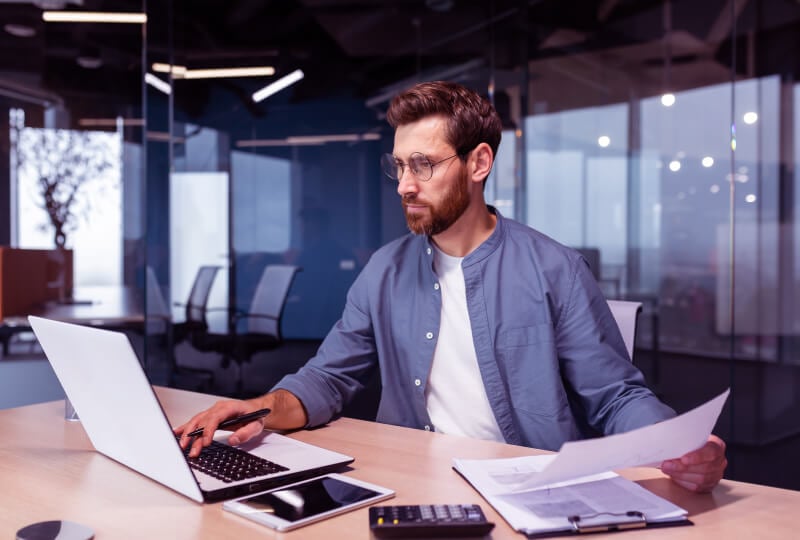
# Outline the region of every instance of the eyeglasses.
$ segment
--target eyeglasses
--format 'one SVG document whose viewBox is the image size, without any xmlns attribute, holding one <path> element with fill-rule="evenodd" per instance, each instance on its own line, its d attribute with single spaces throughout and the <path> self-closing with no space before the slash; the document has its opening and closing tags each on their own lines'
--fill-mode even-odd
<svg viewBox="0 0 800 540">
<path fill-rule="evenodd" d="M 432 163 L 427 156 L 419 152 L 413 152 L 406 164 L 391 154 L 384 154 L 381 159 L 381 166 L 385 175 L 391 179 L 399 182 L 403 176 L 406 166 L 418 181 L 429 181 L 433 174 L 433 167 L 438 164 L 459 156 L 459 154 L 455 154 Z"/>
</svg>

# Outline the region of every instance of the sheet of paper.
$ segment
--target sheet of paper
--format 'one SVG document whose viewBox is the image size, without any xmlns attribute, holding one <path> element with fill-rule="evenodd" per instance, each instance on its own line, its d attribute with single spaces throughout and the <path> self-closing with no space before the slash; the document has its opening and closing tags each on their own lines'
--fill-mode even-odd
<svg viewBox="0 0 800 540">
<path fill-rule="evenodd" d="M 531 533 L 571 530 L 572 526 L 566 516 L 581 515 L 584 526 L 590 526 L 594 523 L 623 522 L 636 521 L 642 518 L 626 517 L 625 513 L 633 510 L 643 513 L 648 522 L 680 520 L 686 518 L 685 510 L 649 492 L 637 484 L 610 472 L 591 475 L 549 485 L 546 489 L 537 489 L 512 493 L 508 492 L 509 485 L 517 484 L 532 474 L 539 474 L 552 463 L 557 455 L 539 455 L 503 459 L 453 460 L 454 467 L 472 484 L 515 530 Z"/>
<path fill-rule="evenodd" d="M 729 393 L 729 389 L 717 397 L 690 411 L 671 419 L 628 432 L 599 438 L 565 443 L 552 461 L 538 473 L 518 476 L 520 481 L 506 483 L 506 491 L 522 491 L 575 478 L 623 468 L 659 464 L 664 460 L 677 458 L 705 444 L 716 422 Z"/>
<path fill-rule="evenodd" d="M 512 488 L 522 483 L 533 475 L 540 474 L 557 457 L 556 453 L 543 455 L 527 456 L 515 458 L 485 459 L 453 459 L 453 467 L 467 478 L 474 487 L 485 496 L 509 493 Z M 579 482 L 605 479 L 618 476 L 608 470 L 600 473 L 570 480 L 549 487 L 555 487 L 572 483 Z"/>
<path fill-rule="evenodd" d="M 491 503 L 515 529 L 529 534 L 548 531 L 567 530 L 573 528 L 567 516 L 580 516 L 582 526 L 587 527 L 610 522 L 617 523 L 638 522 L 643 518 L 625 515 L 630 511 L 640 512 L 649 523 L 679 520 L 685 518 L 687 514 L 685 510 L 655 495 L 635 483 L 616 475 L 606 479 L 567 484 L 561 487 L 492 496 Z"/>
</svg>

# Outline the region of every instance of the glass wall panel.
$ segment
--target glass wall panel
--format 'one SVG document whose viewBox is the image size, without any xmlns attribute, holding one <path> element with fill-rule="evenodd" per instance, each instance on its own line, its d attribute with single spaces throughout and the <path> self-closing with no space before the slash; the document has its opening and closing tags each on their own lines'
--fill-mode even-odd
<svg viewBox="0 0 800 540">
<path fill-rule="evenodd" d="M 371 254 L 385 242 L 407 233 L 394 184 L 380 177 L 379 155 L 392 149 L 392 134 L 383 117 L 390 98 L 401 89 L 421 80 L 455 79 L 492 98 L 504 122 L 503 139 L 485 197 L 503 212 L 582 252 L 608 297 L 643 301 L 634 359 L 658 395 L 682 413 L 730 386 L 734 391 L 717 429 L 729 441 L 730 477 L 797 488 L 799 484 L 769 465 L 798 447 L 798 293 L 800 195 L 794 185 L 800 152 L 797 53 L 800 49 L 800 5 L 782 0 L 618 2 L 424 2 L 393 9 L 385 3 L 304 2 L 256 3 L 209 11 L 177 0 L 150 6 L 147 70 L 165 82 L 170 93 L 147 86 L 147 259 L 168 288 L 180 237 L 171 238 L 170 181 L 174 174 L 218 173 L 228 175 L 228 199 L 206 202 L 228 205 L 226 260 L 220 262 L 229 272 L 220 274 L 231 309 L 246 310 L 264 266 L 276 263 L 301 265 L 283 314 L 282 329 L 292 346 L 280 354 L 281 370 L 290 371 L 303 363 L 340 314 L 348 288 Z M 156 71 L 156 62 L 187 69 L 269 65 L 276 73 L 253 78 L 191 79 L 173 70 Z M 300 68 L 305 78 L 263 100 L 254 100 L 256 90 Z M 266 389 L 277 371 L 254 364 L 246 373 L 259 379 L 252 388 Z M 191 347 L 180 346 L 179 361 L 197 361 Z M 205 366 L 225 371 L 219 358 L 210 356 Z"/>
<path fill-rule="evenodd" d="M 60 244 L 73 250 L 74 285 L 122 285 L 122 202 L 120 186 L 123 168 L 121 133 L 90 131 L 58 130 L 46 128 L 32 128 L 20 126 L 12 141 L 11 152 L 15 155 L 16 169 L 11 171 L 12 182 L 16 179 L 16 219 L 14 246 L 29 249 L 50 249 Z M 66 203 L 73 198 L 75 202 L 65 209 Z"/>
<path fill-rule="evenodd" d="M 45 22 L 44 10 L 74 11 L 79 10 L 142 12 L 143 1 L 111 2 L 88 0 L 77 2 L 0 2 L 0 190 L 0 245 L 45 254 L 38 264 L 29 263 L 14 285 L 28 297 L 25 306 L 0 315 L 5 330 L 5 317 L 19 317 L 35 312 L 126 331 L 144 362 L 147 343 L 145 283 L 145 116 L 143 65 L 147 28 L 143 23 L 117 24 L 106 22 Z M 31 335 L 16 331 L 7 342 L 4 331 L 3 355 L 25 354 L 20 380 L 14 384 L 28 402 L 63 397 L 41 391 L 54 385 L 55 377 L 43 379 L 36 375 L 51 371 Z"/>
<path fill-rule="evenodd" d="M 597 276 L 619 293 L 626 262 L 627 234 L 627 200 L 628 166 L 627 105 L 614 105 L 604 107 L 561 112 L 532 116 L 525 118 L 527 163 L 527 212 L 529 225 L 569 246 L 582 250 Z"/>
</svg>

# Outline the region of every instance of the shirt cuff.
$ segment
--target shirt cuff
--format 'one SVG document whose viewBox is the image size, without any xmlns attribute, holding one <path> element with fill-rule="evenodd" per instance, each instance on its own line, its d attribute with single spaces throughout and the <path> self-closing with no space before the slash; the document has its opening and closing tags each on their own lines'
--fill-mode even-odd
<svg viewBox="0 0 800 540">
<path fill-rule="evenodd" d="M 308 418 L 305 428 L 314 427 L 328 423 L 336 412 L 325 398 L 328 393 L 324 388 L 320 388 L 317 382 L 305 377 L 300 377 L 296 374 L 291 374 L 286 376 L 282 379 L 273 387 L 272 391 L 282 389 L 289 391 L 299 399 L 304 407 Z"/>
</svg>

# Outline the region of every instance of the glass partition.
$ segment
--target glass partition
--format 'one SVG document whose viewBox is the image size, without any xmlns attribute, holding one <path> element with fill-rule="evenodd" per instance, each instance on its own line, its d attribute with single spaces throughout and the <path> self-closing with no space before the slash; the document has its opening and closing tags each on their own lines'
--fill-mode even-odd
<svg viewBox="0 0 800 540">
<path fill-rule="evenodd" d="M 799 447 L 800 311 L 800 191 L 796 187 L 800 141 L 799 4 L 782 0 L 666 0 L 655 2 L 514 1 L 385 3 L 307 2 L 245 2 L 222 6 L 178 0 L 159 2 L 0 2 L 0 159 L 0 245 L 47 250 L 59 271 L 42 277 L 43 302 L 105 306 L 110 290 L 133 302 L 133 320 L 110 322 L 128 331 L 154 383 L 201 387 L 213 372 L 222 394 L 231 363 L 219 355 L 196 350 L 186 329 L 187 303 L 200 265 L 219 266 L 207 304 L 218 332 L 231 331 L 235 314 L 249 310 L 261 272 L 269 263 L 301 266 L 282 312 L 281 329 L 289 347 L 259 356 L 245 371 L 252 391 L 263 390 L 304 362 L 340 315 L 348 288 L 376 248 L 407 232 L 394 183 L 381 176 L 378 156 L 392 148 L 393 135 L 384 118 L 388 102 L 396 92 L 420 80 L 451 79 L 476 89 L 493 101 L 504 123 L 503 139 L 485 195 L 503 214 L 538 229 L 583 253 L 607 297 L 642 301 L 634 360 L 661 398 L 682 412 L 731 386 L 733 392 L 717 430 L 729 442 L 730 477 L 799 489 L 798 475 L 785 471 Z M 44 9 L 145 12 L 147 23 L 44 22 Z M 199 379 L 174 379 L 176 364 L 201 368 Z M 374 403 L 358 402 L 348 411 L 369 418 Z M 258 67 L 254 76 L 208 70 Z M 267 86 L 286 76 L 293 77 L 282 89 Z"/>
<path fill-rule="evenodd" d="M 19 318 L 31 313 L 50 315 L 127 332 L 144 363 L 148 338 L 145 317 L 145 113 L 143 67 L 147 28 L 141 17 L 129 23 L 112 23 L 105 17 L 88 21 L 55 22 L 46 17 L 46 13 L 86 10 L 143 13 L 144 1 L 106 2 L 92 0 L 79 2 L 0 2 L 0 164 L 0 246 L 26 259 L 10 284 L 14 291 L 0 291 L 0 299 L 14 296 L 22 301 L 12 307 L 0 300 L 0 319 L 3 350 L 0 361 L 20 361 L 18 388 L 27 403 L 64 397 L 32 335 L 19 326 Z M 0 272 L 10 276 L 8 266 Z"/>
</svg>

